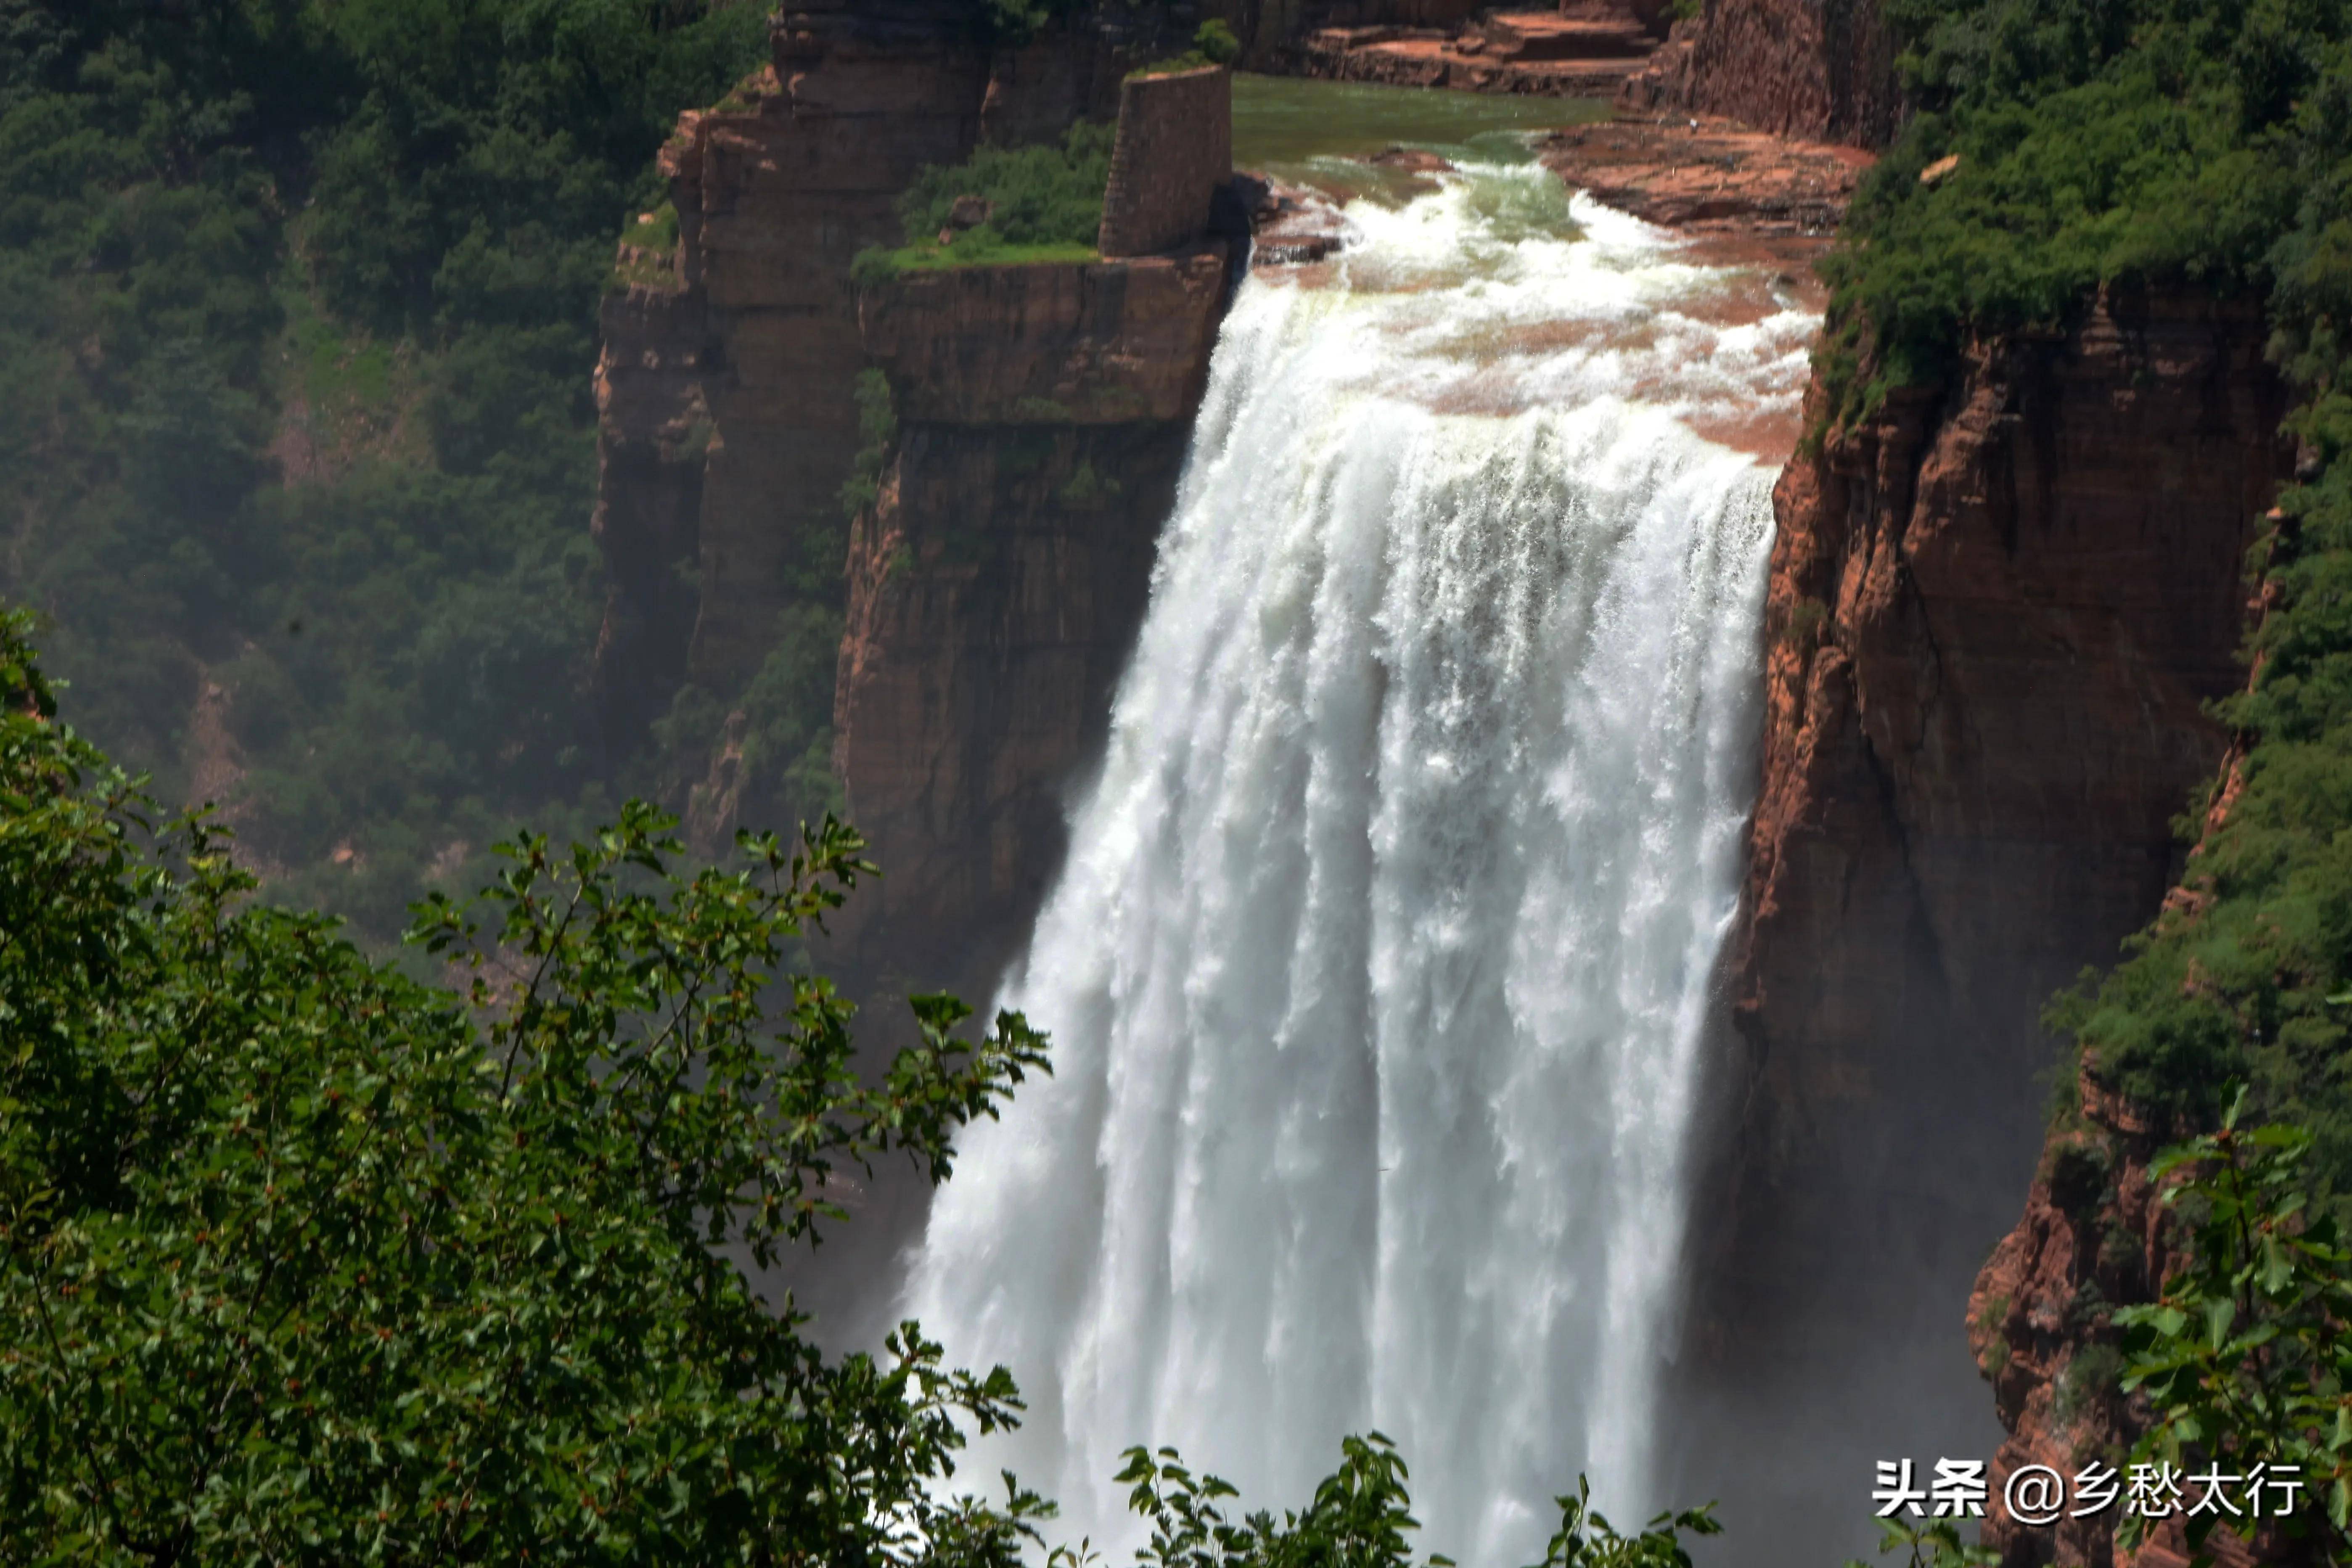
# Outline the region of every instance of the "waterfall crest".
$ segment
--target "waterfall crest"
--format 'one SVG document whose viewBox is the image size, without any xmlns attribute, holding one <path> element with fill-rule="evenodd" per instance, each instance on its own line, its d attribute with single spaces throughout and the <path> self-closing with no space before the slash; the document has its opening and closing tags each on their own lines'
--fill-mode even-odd
<svg viewBox="0 0 2352 1568">
<path fill-rule="evenodd" d="M 1468 168 L 1400 211 L 1351 208 L 1359 242 L 1328 275 L 1245 283 L 1230 317 L 1099 776 L 1075 814 L 1070 858 L 1002 998 L 1052 1036 L 1054 1073 L 967 1135 L 912 1268 L 906 1304 L 959 1364 L 1010 1366 L 1031 1406 L 1025 1428 L 973 1454 L 967 1483 L 1005 1466 L 1062 1503 L 1066 1533 L 1119 1549 L 1139 1537 L 1111 1477 L 1124 1446 L 1173 1444 L 1262 1507 L 1301 1503 L 1348 1432 L 1381 1429 L 1408 1457 L 1426 1546 L 1483 1568 L 1536 1559 L 1580 1468 L 1619 1518 L 1650 1508 L 1654 1389 L 1672 1339 L 1687 1140 L 1714 956 L 1734 914 L 1757 728 L 1759 626 L 1770 533 L 1769 468 L 1700 432 L 1794 406 L 1817 319 L 1784 300 L 1742 309 L 1762 283 L 1685 262 L 1659 231 L 1564 194 L 1539 168 Z"/>
</svg>

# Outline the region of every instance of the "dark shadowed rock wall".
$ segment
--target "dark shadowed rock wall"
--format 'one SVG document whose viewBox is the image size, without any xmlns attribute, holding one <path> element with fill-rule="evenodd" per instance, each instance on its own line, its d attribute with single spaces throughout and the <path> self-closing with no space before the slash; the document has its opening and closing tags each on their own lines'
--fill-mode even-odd
<svg viewBox="0 0 2352 1568">
<path fill-rule="evenodd" d="M 1870 1457 L 1989 1457 L 1997 1439 L 1961 1327 L 1974 1274 L 2011 1221 L 2035 1167 L 2054 1045 L 2037 1022 L 2050 996 L 2152 917 L 2179 868 L 2174 819 L 2221 758 L 2226 739 L 2200 706 L 2241 684 L 2242 552 L 2281 475 L 2282 387 L 2263 359 L 2259 313 L 2187 295 L 2105 298 L 2066 335 L 1980 346 L 1948 389 L 1894 397 L 1877 417 L 1783 473 L 1768 611 L 1765 769 L 1729 984 L 1735 1024 L 1716 1080 L 1727 1090 L 1713 1172 L 1699 1186 L 1689 1381 L 1696 1404 L 1728 1428 L 1843 1434 L 1844 1454 L 1712 1455 L 1697 1470 L 1745 1476 L 1763 1508 L 1863 1510 Z"/>
<path fill-rule="evenodd" d="M 854 386 L 865 362 L 849 268 L 859 249 L 899 239 L 894 202 L 923 165 L 961 162 L 982 139 L 1011 144 L 1055 138 L 1078 119 L 1110 116 L 1125 70 L 1168 42 L 1147 28 L 1115 26 L 1087 12 L 1017 50 L 984 47 L 967 0 L 799 0 L 774 21 L 774 64 L 711 110 L 687 114 L 661 158 L 682 223 L 677 251 L 605 305 L 599 384 L 603 477 L 596 526 L 614 584 L 597 662 L 608 733 L 625 746 L 689 679 L 723 692 L 738 689 L 767 653 L 795 538 L 839 523 L 838 493 L 860 444 Z"/>
</svg>

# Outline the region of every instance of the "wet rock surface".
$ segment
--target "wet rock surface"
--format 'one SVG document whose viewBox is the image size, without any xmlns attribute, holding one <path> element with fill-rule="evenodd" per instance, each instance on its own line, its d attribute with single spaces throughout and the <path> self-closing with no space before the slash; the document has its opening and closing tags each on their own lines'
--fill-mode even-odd
<svg viewBox="0 0 2352 1568">
<path fill-rule="evenodd" d="M 1853 147 L 1763 133 L 1723 118 L 1675 115 L 1628 117 L 1555 132 L 1538 145 L 1541 161 L 1572 184 L 1587 189 L 1598 199 L 1648 221 L 1692 233 L 1729 237 L 1800 238 L 1825 242 L 1832 237 L 1872 155 Z"/>
</svg>

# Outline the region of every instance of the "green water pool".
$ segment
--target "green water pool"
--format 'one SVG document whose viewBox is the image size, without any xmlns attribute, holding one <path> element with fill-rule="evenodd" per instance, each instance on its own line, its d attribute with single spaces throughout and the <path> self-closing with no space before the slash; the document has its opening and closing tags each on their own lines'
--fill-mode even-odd
<svg viewBox="0 0 2352 1568">
<path fill-rule="evenodd" d="M 1532 137 L 1543 132 L 1609 118 L 1607 100 L 1487 94 L 1238 74 L 1234 80 L 1234 156 L 1236 166 L 1323 188 L 1342 198 L 1401 199 L 1423 186 L 1404 172 L 1370 166 L 1359 160 L 1394 146 L 1425 149 L 1454 162 L 1517 163 L 1532 158 Z"/>
</svg>

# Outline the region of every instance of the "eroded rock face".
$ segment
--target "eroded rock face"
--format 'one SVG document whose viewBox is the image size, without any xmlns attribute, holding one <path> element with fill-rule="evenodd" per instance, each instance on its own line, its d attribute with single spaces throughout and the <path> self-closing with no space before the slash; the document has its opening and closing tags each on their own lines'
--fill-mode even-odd
<svg viewBox="0 0 2352 1568">
<path fill-rule="evenodd" d="M 1216 242 L 1179 255 L 1112 262 L 949 270 L 909 276 L 866 295 L 861 314 L 866 347 L 891 384 L 901 433 L 880 499 L 854 526 L 849 616 L 836 692 L 836 769 L 886 878 L 852 905 L 840 933 L 853 969 L 877 976 L 877 991 L 946 984 L 982 1002 L 1025 933 L 1063 854 L 1067 794 L 1099 747 L 1113 688 L 1142 619 L 1158 531 L 1170 512 L 1225 298 L 1226 247 Z"/>
<path fill-rule="evenodd" d="M 1402 16 L 1379 18 L 1369 25 L 1333 25 L 1307 29 L 1286 62 L 1298 74 L 1339 80 L 1490 92 L 1609 99 L 1638 72 L 1664 33 L 1663 6 L 1625 0 L 1570 0 L 1556 8 L 1486 11 L 1450 26 L 1414 25 Z"/>
<path fill-rule="evenodd" d="M 1669 39 L 1620 90 L 1620 105 L 1640 110 L 1685 110 L 1723 115 L 1771 133 L 1881 148 L 1891 140 L 1904 110 L 1894 64 L 1895 47 L 1875 0 L 1709 0 L 1704 16 L 1675 24 Z"/>
<path fill-rule="evenodd" d="M 2172 820 L 2223 754 L 2224 736 L 2200 706 L 2242 682 L 2240 555 L 2280 476 L 2281 387 L 2263 359 L 2259 314 L 2191 297 L 2106 298 L 2068 335 L 1978 348 L 1948 391 L 1894 395 L 1877 418 L 1783 474 L 1769 604 L 1765 770 L 1729 981 L 1738 1031 L 1717 1081 L 1732 1084 L 1721 1163 L 1700 1187 L 1693 1385 L 1733 1422 L 1766 1409 L 1854 1439 L 1841 1473 L 1813 1474 L 1818 1456 L 1785 1456 L 1785 1495 L 1850 1511 L 1869 1474 L 1867 1455 L 1986 1457 L 1983 1398 L 1953 1317 L 2034 1167 L 2043 1118 L 2033 1083 L 2056 1053 L 2036 1020 L 2051 995 L 2152 917 L 2179 870 Z"/>
</svg>

